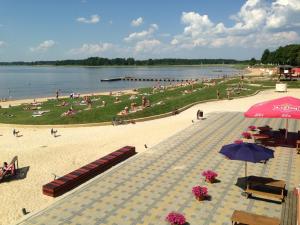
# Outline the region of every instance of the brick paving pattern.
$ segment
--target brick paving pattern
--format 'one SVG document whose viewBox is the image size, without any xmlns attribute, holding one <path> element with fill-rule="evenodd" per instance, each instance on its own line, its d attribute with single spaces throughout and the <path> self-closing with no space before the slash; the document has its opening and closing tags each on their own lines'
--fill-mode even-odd
<svg viewBox="0 0 300 225">
<path fill-rule="evenodd" d="M 196 122 L 186 129 L 131 159 L 121 165 L 98 177 L 91 182 L 79 188 L 43 210 L 26 218 L 21 224 L 57 225 L 64 224 L 84 225 L 88 224 L 107 225 L 166 225 L 165 218 L 169 211 L 177 211 L 183 213 L 190 225 L 231 225 L 230 217 L 235 209 L 242 210 L 273 217 L 281 218 L 282 204 L 255 199 L 247 199 L 241 195 L 243 190 L 236 185 L 237 178 L 244 176 L 244 162 L 227 160 L 218 153 L 222 146 L 240 138 L 240 134 L 250 125 L 262 126 L 267 124 L 274 129 L 282 128 L 286 125 L 282 119 L 245 119 L 242 113 L 215 113 L 209 115 L 207 119 Z M 300 158 L 295 149 L 289 148 L 275 147 L 275 159 L 269 160 L 267 164 L 256 164 L 248 163 L 248 175 L 262 176 L 285 180 L 287 184 L 287 189 L 291 190 L 300 183 L 300 177 L 297 173 L 300 169 Z M 211 200 L 200 202 L 193 197 L 191 190 L 194 185 L 203 185 L 208 187 Z M 211 169 L 218 172 L 220 183 L 206 184 L 201 176 L 203 170 Z M 300 127 L 298 122 L 289 122 L 289 131 L 298 131 Z"/>
</svg>

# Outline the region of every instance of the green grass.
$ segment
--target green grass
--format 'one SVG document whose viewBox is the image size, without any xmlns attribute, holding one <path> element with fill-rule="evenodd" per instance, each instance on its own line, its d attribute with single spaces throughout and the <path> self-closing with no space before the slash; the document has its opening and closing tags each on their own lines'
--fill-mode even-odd
<svg viewBox="0 0 300 225">
<path fill-rule="evenodd" d="M 88 107 L 79 105 L 77 103 L 83 99 L 73 99 L 49 100 L 42 103 L 40 110 L 51 110 L 40 117 L 32 117 L 33 110 L 25 110 L 25 105 L 16 106 L 8 108 L 4 108 L 0 109 L 0 123 L 17 124 L 45 125 L 66 124 L 96 123 L 103 122 L 110 122 L 126 106 L 130 107 L 131 102 L 135 102 L 140 106 L 143 93 L 147 93 L 146 98 L 150 100 L 152 106 L 144 109 L 135 113 L 131 113 L 124 117 L 124 119 L 133 119 L 157 115 L 173 111 L 176 107 L 178 109 L 190 104 L 205 100 L 209 100 L 216 99 L 217 88 L 220 92 L 221 98 L 226 98 L 226 88 L 233 86 L 237 86 L 239 79 L 235 79 L 224 82 L 218 82 L 217 85 L 210 87 L 204 87 L 203 84 L 198 84 L 194 85 L 192 93 L 183 95 L 184 90 L 192 90 L 192 86 L 180 87 L 159 92 L 152 93 L 152 88 L 143 88 L 138 90 L 137 100 L 129 100 L 130 95 L 124 95 L 119 97 L 121 101 L 120 103 L 114 103 L 116 97 L 112 96 L 95 96 L 92 98 L 100 98 L 100 100 L 93 102 L 91 110 L 83 110 Z M 243 85 L 250 90 L 240 91 L 240 94 L 235 94 L 231 97 L 240 97 L 255 93 L 256 91 L 275 87 L 276 81 L 260 81 L 252 82 L 250 83 L 261 84 L 261 87 L 252 86 L 248 86 L 246 80 Z M 75 116 L 69 117 L 62 117 L 61 114 L 67 111 L 72 104 L 73 110 L 80 111 Z M 288 88 L 300 88 L 300 82 L 297 81 L 288 82 Z M 69 106 L 57 106 L 63 101 L 69 102 Z M 106 107 L 98 108 L 96 107 L 101 105 L 103 100 L 107 103 Z M 154 104 L 163 100 L 164 104 L 156 105 Z M 14 115 L 11 117 L 8 115 Z"/>
</svg>

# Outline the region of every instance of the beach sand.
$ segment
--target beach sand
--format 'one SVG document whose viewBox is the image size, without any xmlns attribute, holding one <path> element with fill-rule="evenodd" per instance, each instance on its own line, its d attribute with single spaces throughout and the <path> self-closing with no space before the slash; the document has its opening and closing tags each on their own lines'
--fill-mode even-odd
<svg viewBox="0 0 300 225">
<path fill-rule="evenodd" d="M 59 137 L 54 138 L 50 133 L 50 129 L 41 127 L 29 128 L 19 126 L 13 127 L 20 131 L 21 138 L 12 136 L 12 125 L 0 125 L 0 164 L 4 161 L 10 161 L 16 154 L 19 158 L 19 167 L 29 167 L 28 176 L 24 179 L 0 183 L 0 224 L 9 224 L 14 223 L 22 217 L 22 208 L 26 208 L 28 212 L 35 212 L 55 201 L 55 199 L 42 194 L 42 185 L 54 179 L 54 174 L 61 176 L 76 169 L 126 145 L 136 146 L 136 150 L 140 153 L 144 151 L 151 151 L 151 147 L 187 127 L 192 125 L 192 120 L 196 121 L 196 113 L 200 108 L 204 113 L 204 117 L 207 113 L 222 111 L 245 111 L 252 105 L 258 102 L 289 95 L 296 97 L 300 97 L 300 89 L 292 89 L 285 93 L 277 93 L 272 90 L 262 92 L 255 96 L 232 100 L 224 100 L 200 104 L 188 109 L 178 115 L 160 119 L 133 124 L 115 126 L 79 127 L 57 128 Z M 147 144 L 148 148 L 146 150 L 143 144 Z"/>
</svg>

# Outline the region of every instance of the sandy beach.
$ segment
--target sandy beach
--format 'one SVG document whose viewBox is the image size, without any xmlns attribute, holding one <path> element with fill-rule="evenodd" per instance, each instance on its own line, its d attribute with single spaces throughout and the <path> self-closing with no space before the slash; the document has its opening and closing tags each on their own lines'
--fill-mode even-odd
<svg viewBox="0 0 300 225">
<path fill-rule="evenodd" d="M 188 109 L 180 114 L 175 116 L 133 124 L 116 126 L 80 127 L 57 128 L 57 133 L 58 137 L 51 136 L 49 128 L 41 127 L 32 128 L 14 127 L 15 129 L 20 130 L 20 137 L 16 137 L 12 135 L 12 129 L 11 125 L 0 125 L 0 164 L 4 161 L 10 161 L 16 154 L 19 158 L 19 167 L 30 167 L 26 178 L 9 182 L 4 182 L 0 184 L 0 205 L 1 209 L 0 214 L 1 219 L 0 224 L 12 224 L 22 218 L 22 208 L 26 208 L 28 212 L 35 212 L 52 203 L 57 200 L 42 194 L 42 185 L 47 183 L 53 179 L 54 175 L 61 176 L 67 173 L 101 157 L 123 146 L 128 145 L 135 146 L 139 154 L 145 151 L 151 151 L 151 147 L 155 145 L 185 128 L 192 125 L 192 120 L 202 123 L 196 120 L 196 113 L 198 109 L 203 110 L 205 115 L 213 112 L 228 111 L 238 111 L 242 112 L 248 109 L 252 105 L 258 102 L 289 95 L 289 96 L 300 97 L 300 89 L 291 89 L 286 93 L 277 93 L 272 90 L 261 92 L 255 96 L 232 100 L 224 100 L 200 104 Z M 146 144 L 148 148 L 143 147 Z"/>
</svg>

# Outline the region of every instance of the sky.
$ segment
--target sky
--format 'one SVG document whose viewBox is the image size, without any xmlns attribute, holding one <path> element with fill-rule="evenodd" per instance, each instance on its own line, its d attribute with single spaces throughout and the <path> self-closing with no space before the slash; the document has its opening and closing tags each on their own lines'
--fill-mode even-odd
<svg viewBox="0 0 300 225">
<path fill-rule="evenodd" d="M 300 0 L 150 0 L 20 0 L 0 0 L 0 61 L 25 61 L 48 60 L 79 59 L 94 56 L 111 58 L 122 57 L 133 57 L 137 59 L 160 58 L 224 58 L 241 59 L 260 58 L 264 49 L 273 50 L 282 45 L 300 43 Z"/>
</svg>

